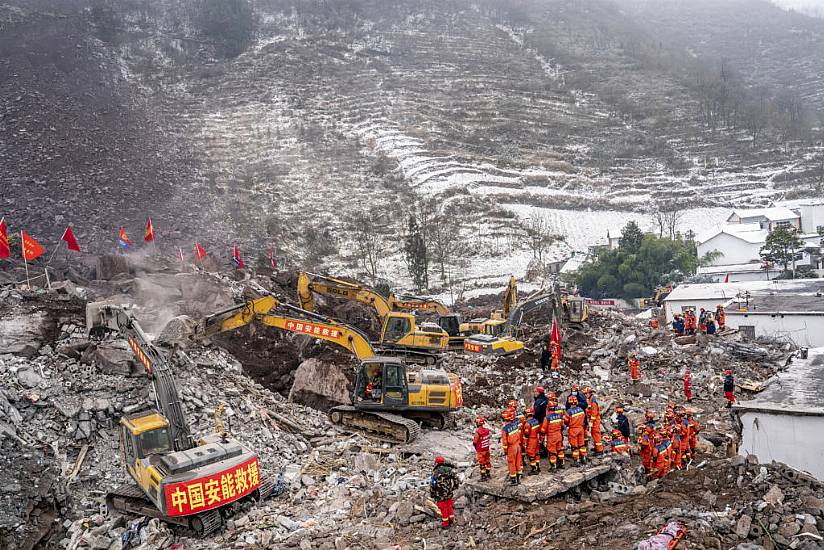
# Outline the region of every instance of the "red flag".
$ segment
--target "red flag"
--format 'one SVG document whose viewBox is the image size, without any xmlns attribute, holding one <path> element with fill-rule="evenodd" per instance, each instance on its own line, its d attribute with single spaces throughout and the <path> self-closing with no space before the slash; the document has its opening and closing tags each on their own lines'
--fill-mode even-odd
<svg viewBox="0 0 824 550">
<path fill-rule="evenodd" d="M 197 264 L 205 258 L 207 254 L 206 252 L 200 244 L 201 243 L 196 243 L 195 246 L 195 257 Z"/>
<path fill-rule="evenodd" d="M 555 342 L 557 344 L 559 352 L 559 360 L 561 357 L 561 336 L 558 324 L 557 323 L 557 319 L 553 318 L 553 324 L 551 334 L 551 342 Z"/>
<path fill-rule="evenodd" d="M 727 273 L 724 280 L 724 283 L 729 283 L 729 273 Z"/>
<path fill-rule="evenodd" d="M 128 250 L 131 246 L 131 242 L 124 228 L 120 226 L 119 233 L 118 244 L 122 250 Z"/>
<path fill-rule="evenodd" d="M 23 231 L 21 231 L 22 252 L 23 256 L 26 261 L 31 261 L 42 255 L 45 251 L 44 247 L 40 243 Z"/>
<path fill-rule="evenodd" d="M 144 241 L 151 242 L 155 240 L 155 231 L 152 223 L 151 218 L 148 218 L 144 236 Z"/>
<path fill-rule="evenodd" d="M 241 269 L 245 266 L 240 256 L 238 247 L 236 244 L 234 247 L 233 257 L 233 261 L 236 267 L 236 268 Z"/>
<path fill-rule="evenodd" d="M 269 258 L 272 271 L 277 271 L 277 267 L 275 259 L 273 253 L 273 248 L 274 247 L 270 246 L 269 251 Z"/>
<path fill-rule="evenodd" d="M 69 225 L 65 230 L 61 240 L 66 242 L 69 250 L 80 252 L 81 250 L 73 233 Z"/>
<path fill-rule="evenodd" d="M 5 222 L 3 217 L 0 221 L 0 259 L 4 259 L 9 258 L 10 254 L 10 250 L 6 227 Z"/>
</svg>

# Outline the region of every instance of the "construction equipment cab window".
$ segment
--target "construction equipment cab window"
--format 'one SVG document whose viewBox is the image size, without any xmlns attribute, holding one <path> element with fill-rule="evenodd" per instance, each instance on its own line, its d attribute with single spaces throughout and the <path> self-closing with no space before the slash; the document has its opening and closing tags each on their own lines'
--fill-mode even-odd
<svg viewBox="0 0 824 550">
<path fill-rule="evenodd" d="M 400 364 L 388 364 L 384 366 L 385 374 L 385 378 L 386 382 L 385 387 L 384 402 L 405 403 L 405 385 L 405 370 Z"/>
<path fill-rule="evenodd" d="M 408 318 L 400 317 L 388 318 L 384 337 L 384 341 L 393 342 L 399 340 L 409 333 L 411 332 L 411 325 Z"/>
<path fill-rule="evenodd" d="M 139 445 L 142 452 L 141 459 L 154 454 L 161 454 L 171 452 L 172 448 L 171 440 L 168 428 L 159 428 L 139 435 Z"/>
</svg>

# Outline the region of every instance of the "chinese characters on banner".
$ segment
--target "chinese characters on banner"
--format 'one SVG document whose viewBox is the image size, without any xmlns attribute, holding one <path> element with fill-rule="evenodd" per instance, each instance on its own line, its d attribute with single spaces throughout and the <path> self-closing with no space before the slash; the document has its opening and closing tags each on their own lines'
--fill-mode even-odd
<svg viewBox="0 0 824 550">
<path fill-rule="evenodd" d="M 297 332 L 309 335 L 314 335 L 334 338 L 338 338 L 342 335 L 340 330 L 310 323 L 295 321 L 287 321 L 284 327 L 287 331 Z"/>
<path fill-rule="evenodd" d="M 260 483 L 260 476 L 257 457 L 253 457 L 247 461 L 233 468 L 212 475 L 183 482 L 171 484 L 165 487 L 165 495 L 167 512 L 169 516 L 184 516 L 209 510 L 234 501 L 247 495 L 259 487 Z"/>
<path fill-rule="evenodd" d="M 481 353 L 482 349 L 481 345 L 471 343 L 465 340 L 464 345 L 464 349 L 467 351 L 475 353 Z"/>
</svg>

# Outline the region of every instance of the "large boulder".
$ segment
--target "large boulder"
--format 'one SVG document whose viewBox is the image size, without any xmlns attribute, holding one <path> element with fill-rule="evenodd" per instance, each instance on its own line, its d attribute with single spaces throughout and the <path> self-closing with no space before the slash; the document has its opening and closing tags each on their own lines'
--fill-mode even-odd
<svg viewBox="0 0 824 550">
<path fill-rule="evenodd" d="M 294 381 L 288 397 L 290 401 L 297 402 L 323 411 L 337 405 L 350 404 L 353 388 L 345 372 L 345 368 L 313 358 L 304 361 L 300 364 L 294 375 Z"/>
<path fill-rule="evenodd" d="M 10 314 L 0 318 L 0 354 L 13 354 L 28 357 L 34 356 L 42 345 L 49 327 L 46 314 L 42 312 L 20 314 Z"/>
<path fill-rule="evenodd" d="M 102 373 L 111 375 L 134 376 L 145 374 L 145 370 L 142 364 L 136 360 L 134 354 L 126 340 L 114 340 L 116 341 L 102 343 L 88 347 L 83 354 L 81 361 L 84 363 L 96 365 Z"/>
</svg>

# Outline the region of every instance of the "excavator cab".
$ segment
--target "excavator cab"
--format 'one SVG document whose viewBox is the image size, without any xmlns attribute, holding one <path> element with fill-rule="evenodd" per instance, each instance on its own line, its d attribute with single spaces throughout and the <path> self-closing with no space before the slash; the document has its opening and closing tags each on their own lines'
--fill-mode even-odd
<svg viewBox="0 0 824 550">
<path fill-rule="evenodd" d="M 407 313 L 391 312 L 385 316 L 381 334 L 381 344 L 391 348 L 396 346 L 401 349 L 436 350 L 444 350 L 448 348 L 449 336 L 441 327 L 433 323 L 426 323 L 418 326 L 414 315 Z"/>
<path fill-rule="evenodd" d="M 582 323 L 588 319 L 588 306 L 584 297 L 576 296 L 570 296 L 567 301 L 568 308 L 566 312 L 568 316 L 568 320 L 573 323 Z"/>
<path fill-rule="evenodd" d="M 490 320 L 483 324 L 483 334 L 494 337 L 501 337 L 505 336 L 506 328 L 506 322 L 503 320 Z"/>
<path fill-rule="evenodd" d="M 438 325 L 451 337 L 455 337 L 460 336 L 460 328 L 461 320 L 459 315 L 454 314 L 450 315 L 441 315 L 438 319 Z"/>
<path fill-rule="evenodd" d="M 388 358 L 378 361 L 367 361 L 361 364 L 357 374 L 355 386 L 355 405 L 365 408 L 400 408 L 408 405 L 408 388 L 406 374 L 406 367 L 402 362 Z"/>
</svg>

